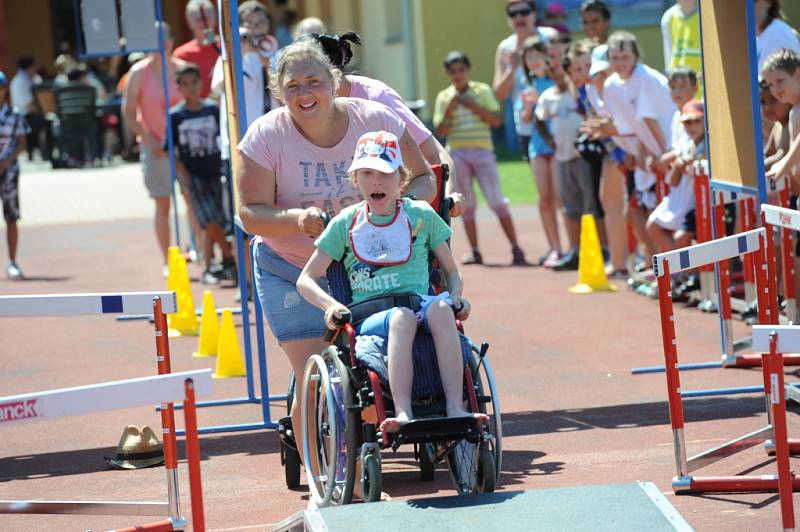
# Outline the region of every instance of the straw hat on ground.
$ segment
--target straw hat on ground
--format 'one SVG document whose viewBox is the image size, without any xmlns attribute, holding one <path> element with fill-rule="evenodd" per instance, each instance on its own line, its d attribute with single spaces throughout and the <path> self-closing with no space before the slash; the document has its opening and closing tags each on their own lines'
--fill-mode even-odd
<svg viewBox="0 0 800 532">
<path fill-rule="evenodd" d="M 162 445 L 151 428 L 147 426 L 140 427 L 133 425 L 128 425 L 124 430 L 118 445 L 116 456 L 112 458 L 104 457 L 107 463 L 115 469 L 138 469 L 162 465 L 164 462 L 163 449 Z"/>
</svg>

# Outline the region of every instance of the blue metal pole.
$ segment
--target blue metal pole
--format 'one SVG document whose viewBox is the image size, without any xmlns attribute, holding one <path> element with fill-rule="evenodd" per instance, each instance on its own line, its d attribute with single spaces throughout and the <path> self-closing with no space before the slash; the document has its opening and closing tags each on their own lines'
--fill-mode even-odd
<svg viewBox="0 0 800 532">
<path fill-rule="evenodd" d="M 159 50 L 161 61 L 162 80 L 165 106 L 167 144 L 170 167 L 174 222 L 175 226 L 176 243 L 179 248 L 181 247 L 179 218 L 177 205 L 176 188 L 176 171 L 174 155 L 174 141 L 169 113 L 170 107 L 170 98 L 168 81 L 167 64 L 168 58 L 164 47 L 165 41 L 161 0 L 155 0 L 156 18 L 158 22 L 158 28 Z"/>
<path fill-rule="evenodd" d="M 714 361 L 710 362 L 678 364 L 678 369 L 682 371 L 705 369 L 722 368 L 723 366 L 722 361 Z M 653 366 L 633 368 L 631 370 L 631 374 L 640 374 L 663 373 L 666 371 L 665 366 L 661 365 L 662 366 Z"/>
</svg>

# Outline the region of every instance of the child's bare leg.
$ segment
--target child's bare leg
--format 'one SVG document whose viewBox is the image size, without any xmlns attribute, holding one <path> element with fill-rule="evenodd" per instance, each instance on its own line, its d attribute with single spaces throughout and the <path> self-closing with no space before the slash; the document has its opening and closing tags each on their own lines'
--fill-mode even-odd
<svg viewBox="0 0 800 532">
<path fill-rule="evenodd" d="M 558 201 L 554 187 L 554 182 L 551 163 L 545 157 L 536 157 L 531 163 L 535 180 L 539 194 L 539 205 L 540 215 L 548 243 L 551 249 L 561 252 L 561 245 L 557 219 L 557 207 Z"/>
<path fill-rule="evenodd" d="M 645 246 L 645 247 L 649 262 L 651 256 L 656 253 L 654 246 L 645 228 L 646 219 L 650 215 L 638 207 L 631 207 L 629 203 L 626 207 L 626 218 L 631 224 L 637 239 L 639 243 Z"/>
<path fill-rule="evenodd" d="M 446 399 L 447 417 L 467 416 L 471 414 L 463 407 L 463 361 L 453 312 L 451 308 L 446 302 L 440 300 L 431 303 L 427 310 L 427 323 L 432 335 L 436 349 L 438 367 Z M 476 413 L 474 415 L 481 425 L 488 423 L 489 419 L 486 414 Z"/>
<path fill-rule="evenodd" d="M 394 405 L 395 417 L 386 419 L 381 423 L 380 432 L 397 432 L 406 423 L 412 420 L 411 396 L 413 381 L 413 366 L 412 347 L 417 328 L 416 318 L 411 310 L 403 307 L 398 307 L 392 314 L 389 321 L 388 350 L 388 377 Z"/>
<path fill-rule="evenodd" d="M 648 236 L 649 236 L 659 252 L 671 251 L 675 246 L 673 239 L 672 233 L 663 228 L 650 218 L 646 224 L 646 229 Z"/>
<path fill-rule="evenodd" d="M 16 258 L 18 239 L 18 226 L 16 220 L 7 221 L 6 235 L 8 252 L 10 262 L 15 262 Z"/>
</svg>

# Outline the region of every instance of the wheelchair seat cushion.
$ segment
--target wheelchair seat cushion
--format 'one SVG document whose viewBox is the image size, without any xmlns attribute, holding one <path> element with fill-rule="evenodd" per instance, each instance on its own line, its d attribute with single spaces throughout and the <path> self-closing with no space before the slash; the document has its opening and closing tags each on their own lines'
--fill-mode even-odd
<svg viewBox="0 0 800 532">
<path fill-rule="evenodd" d="M 414 373 L 412 389 L 412 399 L 416 401 L 428 400 L 432 397 L 443 397 L 443 394 L 433 339 L 430 335 L 420 329 L 414 341 L 413 348 Z M 376 373 L 384 384 L 388 385 L 387 350 L 388 342 L 383 336 L 361 335 L 356 338 L 356 358 L 358 362 Z M 470 339 L 463 335 L 459 334 L 462 356 L 466 364 L 471 355 L 472 345 Z"/>
</svg>

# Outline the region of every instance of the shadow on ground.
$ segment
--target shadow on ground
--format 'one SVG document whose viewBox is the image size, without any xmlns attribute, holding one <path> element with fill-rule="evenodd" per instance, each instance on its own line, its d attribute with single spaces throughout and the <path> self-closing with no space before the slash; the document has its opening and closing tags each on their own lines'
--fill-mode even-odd
<svg viewBox="0 0 800 532">
<path fill-rule="evenodd" d="M 13 480 L 54 477 L 109 471 L 110 467 L 106 463 L 103 457 L 113 457 L 116 453 L 114 446 L 104 448 L 84 449 L 0 458 L 0 482 L 8 482 Z M 221 436 L 206 436 L 201 439 L 201 459 L 206 460 L 212 457 L 238 454 L 257 455 L 279 452 L 279 439 L 275 431 L 259 431 Z M 178 460 L 185 460 L 185 448 L 182 440 L 178 440 Z"/>
<path fill-rule="evenodd" d="M 559 410 L 503 413 L 503 435 L 507 437 L 587 430 L 598 428 L 609 429 L 619 429 L 669 424 L 668 402 L 656 402 L 606 406 L 583 409 L 579 408 Z M 684 400 L 684 413 L 687 422 L 698 422 L 721 419 L 753 417 L 764 414 L 765 403 L 763 396 L 749 397 L 719 397 Z"/>
</svg>

